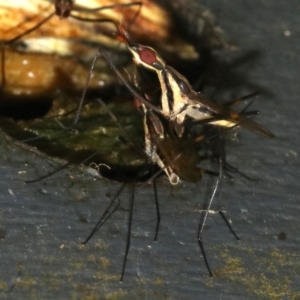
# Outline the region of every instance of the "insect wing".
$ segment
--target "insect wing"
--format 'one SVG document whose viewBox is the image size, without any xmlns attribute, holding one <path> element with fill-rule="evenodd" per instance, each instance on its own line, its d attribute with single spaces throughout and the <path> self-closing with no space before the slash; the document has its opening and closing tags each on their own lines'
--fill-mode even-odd
<svg viewBox="0 0 300 300">
<path fill-rule="evenodd" d="M 200 158 L 190 139 L 182 138 L 173 138 L 167 137 L 156 142 L 158 150 L 160 156 L 164 158 L 165 164 L 170 166 L 172 169 L 179 177 L 183 181 L 190 182 L 194 183 L 200 181 L 202 177 L 202 173 L 201 169 L 196 166 L 200 163 Z"/>
<path fill-rule="evenodd" d="M 157 155 L 164 166 L 172 170 L 181 180 L 189 182 L 196 182 L 202 179 L 202 171 L 197 166 L 201 162 L 200 157 L 190 137 L 186 136 L 180 138 L 176 136 L 172 129 L 172 123 L 164 119 L 159 115 L 151 111 L 147 111 L 145 117 L 147 118 L 145 123 L 150 136 L 150 140 L 153 145 L 152 148 L 155 149 Z"/>
<path fill-rule="evenodd" d="M 232 127 L 232 126 L 239 125 L 253 132 L 258 133 L 267 137 L 274 137 L 274 134 L 262 126 L 252 120 L 247 118 L 243 116 L 239 113 L 225 107 L 221 105 L 211 101 L 201 94 L 194 91 L 189 83 L 186 78 L 177 71 L 171 67 L 166 66 L 167 73 L 169 74 L 169 78 L 172 78 L 174 87 L 176 84 L 180 90 L 180 97 L 177 92 L 173 100 L 175 102 L 180 102 L 184 101 L 187 106 L 183 109 L 187 111 L 186 112 L 194 107 L 195 114 L 197 115 L 196 109 L 202 110 L 207 109 L 203 113 L 199 112 L 199 116 L 205 117 L 205 115 L 218 118 L 220 122 L 213 122 L 217 125 Z M 196 107 L 200 104 L 200 108 Z M 176 106 L 180 106 L 178 103 Z"/>
<path fill-rule="evenodd" d="M 209 100 L 201 94 L 192 91 L 188 96 L 190 100 L 197 102 L 220 117 L 220 121 L 224 119 L 229 121 L 244 128 L 267 137 L 274 137 L 274 134 L 270 131 L 259 124 L 250 119 L 243 116 L 239 113 L 229 109 L 219 104 L 213 102 Z"/>
</svg>

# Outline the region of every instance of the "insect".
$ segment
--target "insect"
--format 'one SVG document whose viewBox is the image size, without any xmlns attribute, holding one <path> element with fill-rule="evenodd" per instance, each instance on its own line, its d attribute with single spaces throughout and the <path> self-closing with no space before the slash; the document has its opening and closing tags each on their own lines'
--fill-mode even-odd
<svg viewBox="0 0 300 300">
<path fill-rule="evenodd" d="M 168 66 L 163 61 L 153 49 L 148 47 L 130 43 L 128 38 L 126 42 L 131 53 L 139 55 L 139 59 L 135 59 L 136 63 L 140 65 L 146 69 L 154 71 L 158 76 L 161 87 L 162 93 L 161 97 L 158 102 L 147 95 L 143 95 L 136 87 L 126 83 L 126 84 L 135 97 L 144 104 L 144 120 L 146 145 L 145 152 L 149 155 L 152 162 L 158 164 L 161 170 L 167 174 L 172 184 L 177 184 L 180 179 L 187 181 L 196 182 L 200 180 L 202 176 L 206 171 L 196 167 L 201 160 L 193 141 L 187 132 L 188 131 L 187 118 L 203 121 L 212 125 L 218 125 L 226 127 L 232 127 L 240 125 L 255 132 L 259 132 L 267 136 L 273 136 L 269 131 L 239 113 L 235 112 L 228 108 L 219 105 L 215 106 L 211 101 L 203 99 L 200 101 L 186 79 L 175 70 Z M 122 190 L 120 190 L 107 208 L 97 224 L 91 234 L 84 243 L 86 243 L 92 236 L 119 207 L 119 203 L 117 199 Z M 208 214 L 209 209 L 219 185 L 220 179 L 222 175 L 222 163 L 220 163 L 219 177 L 216 183 L 211 199 L 207 208 L 205 217 L 199 229 L 198 240 L 205 262 L 211 276 L 212 274 L 207 261 L 201 237 L 204 224 Z M 132 213 L 134 202 L 134 189 L 131 200 L 127 242 L 121 278 L 122 281 L 124 275 L 128 253 L 130 246 L 130 240 Z M 157 207 L 158 217 L 156 236 L 157 236 L 159 221 L 159 211 L 155 187 L 155 195 Z M 128 32 L 121 29 L 119 34 L 127 39 Z M 205 135 L 204 140 L 215 137 Z M 134 48 L 133 45 L 137 45 L 146 48 Z M 149 68 L 149 61 L 152 61 L 151 65 L 154 69 Z M 106 58 L 105 53 L 99 51 L 100 54 Z M 121 77 L 114 66 L 117 76 Z M 110 60 L 107 58 L 108 63 L 113 66 Z"/>
<path fill-rule="evenodd" d="M 226 161 L 224 145 L 224 136 L 226 129 L 218 129 L 218 126 L 204 123 L 204 127 L 200 136 L 194 141 L 190 135 L 185 128 L 184 132 L 185 136 L 178 136 L 171 125 L 170 121 L 165 118 L 160 114 L 147 109 L 143 104 L 144 115 L 145 114 L 144 120 L 145 140 L 146 152 L 152 160 L 155 163 L 165 172 L 168 177 L 171 184 L 175 185 L 182 181 L 195 183 L 200 181 L 205 173 L 211 175 L 217 176 L 217 180 L 209 202 L 205 210 L 205 215 L 199 225 L 198 236 L 198 243 L 207 269 L 210 276 L 214 277 L 208 261 L 203 243 L 202 234 L 206 220 L 220 183 L 224 170 L 227 174 L 234 170 Z M 218 173 L 204 169 L 199 166 L 203 159 L 208 159 L 212 160 L 218 164 Z M 237 240 L 239 240 L 222 210 L 218 210 L 219 213 L 231 232 Z M 200 153 L 205 143 L 208 143 L 208 149 L 212 154 L 200 157 Z M 241 99 L 229 102 L 226 106 L 230 107 L 237 103 L 246 99 L 253 95 L 249 95 Z M 251 115 L 257 112 L 242 113 L 244 114 Z M 201 141 L 197 144 L 195 141 Z"/>
<path fill-rule="evenodd" d="M 170 135 L 168 124 L 162 119 L 160 114 L 155 115 L 150 111 L 145 111 L 144 127 L 145 131 L 145 141 L 146 147 L 145 151 L 149 156 L 150 164 L 144 168 L 144 172 L 136 175 L 136 182 L 140 181 L 143 176 L 149 182 L 149 175 L 153 185 L 155 202 L 157 214 L 157 221 L 154 240 L 156 241 L 158 235 L 160 220 L 159 201 L 158 203 L 157 189 L 155 181 L 155 177 L 162 171 L 168 175 L 170 182 L 174 185 L 180 180 L 195 182 L 199 181 L 206 171 L 196 167 L 201 160 L 192 140 L 188 137 L 180 138 Z M 86 244 L 92 237 L 103 225 L 118 208 L 120 205 L 118 198 L 124 187 L 123 184 L 120 189 L 116 194 L 93 229 L 88 237 L 82 244 Z M 129 211 L 128 231 L 125 251 L 120 281 L 124 278 L 128 255 L 131 243 L 131 232 L 135 191 L 135 184 L 133 184 L 132 189 Z M 202 243 L 201 237 L 199 237 L 199 244 L 201 244 L 201 249 L 206 260 L 205 252 Z M 161 171 L 155 174 L 156 167 L 150 163 L 158 165 Z M 214 175 L 219 175 L 215 172 L 207 172 Z M 157 128 L 161 129 L 157 133 Z M 208 269 L 211 275 L 210 268 Z M 147 150 L 147 143 L 149 147 Z"/>
<path fill-rule="evenodd" d="M 258 133 L 266 137 L 274 137 L 273 133 L 260 125 L 236 112 L 223 106 L 211 101 L 201 94 L 194 91 L 187 79 L 173 68 L 167 65 L 155 50 L 149 47 L 130 42 L 129 34 L 125 27 L 121 24 L 119 27 L 119 33 L 117 36 L 121 42 L 125 42 L 130 52 L 132 53 L 134 61 L 137 65 L 149 70 L 153 71 L 157 74 L 161 89 L 161 95 L 160 104 L 163 114 L 171 122 L 175 122 L 175 128 L 178 134 L 182 136 L 184 127 L 177 125 L 183 125 L 187 118 L 191 118 L 197 120 L 205 120 L 209 123 L 220 126 L 231 127 L 238 125 L 256 133 Z M 215 121 L 208 122 L 211 117 Z"/>
<path fill-rule="evenodd" d="M 163 118 L 159 113 L 155 113 L 145 107 L 145 116 L 144 121 L 146 152 L 152 162 L 158 165 L 161 171 L 165 172 L 168 176 L 171 184 L 175 185 L 181 180 L 195 183 L 201 180 L 203 174 L 207 173 L 211 175 L 217 176 L 217 181 L 203 220 L 199 226 L 198 241 L 206 266 L 210 275 L 213 276 L 208 262 L 203 244 L 202 235 L 203 230 L 206 219 L 220 182 L 222 174 L 223 162 L 220 162 L 220 168 L 219 172 L 209 171 L 199 168 L 198 164 L 204 159 L 201 159 L 193 141 L 189 136 L 181 137 L 176 136 L 170 127 L 168 121 Z M 102 226 L 111 215 L 117 210 L 120 205 L 118 198 L 122 190 L 120 189 L 112 200 L 89 236 L 84 242 L 85 245 L 91 238 Z M 120 281 L 122 281 L 124 277 L 126 264 L 131 242 L 131 235 L 132 213 L 134 202 L 134 186 L 131 194 L 130 211 L 126 247 Z M 154 176 L 158 174 L 156 173 L 152 176 L 157 215 L 157 222 L 154 241 L 157 239 L 160 221 L 160 216 L 156 185 Z M 225 216 L 222 211 L 219 212 L 225 221 L 231 232 L 236 236 Z M 208 139 L 219 139 L 219 136 L 208 135 L 204 136 L 203 143 Z M 139 180 L 139 175 L 137 175 L 136 180 Z"/>
<path fill-rule="evenodd" d="M 264 128 L 247 117 L 247 113 L 237 113 L 230 108 L 231 105 L 226 106 L 216 105 L 210 101 L 198 100 L 187 98 L 192 94 L 197 94 L 192 89 L 186 79 L 176 71 L 162 63 L 162 59 L 156 55 L 153 49 L 143 46 L 138 45 L 139 48 L 134 48 L 134 44 L 130 44 L 128 33 L 121 24 L 119 27 L 119 33 L 116 35 L 117 39 L 127 43 L 129 49 L 135 55 L 142 46 L 145 51 L 141 50 L 141 61 L 148 60 L 149 49 L 151 49 L 151 55 L 155 54 L 154 71 L 160 74 L 161 78 L 176 77 L 176 80 L 164 81 L 160 81 L 162 92 L 162 97 L 158 101 L 149 94 L 144 94 L 139 87 L 138 83 L 131 84 L 127 82 L 111 61 L 107 56 L 104 51 L 100 49 L 94 59 L 95 60 L 100 56 L 104 57 L 106 61 L 132 93 L 136 99 L 142 103 L 144 118 L 145 144 L 145 151 L 152 162 L 158 165 L 162 172 L 166 173 L 172 186 L 178 184 L 180 180 L 192 182 L 198 182 L 204 173 L 218 176 L 213 193 L 209 202 L 203 221 L 199 226 L 198 241 L 206 266 L 210 275 L 213 275 L 207 260 L 202 239 L 202 231 L 222 176 L 224 161 L 224 155 L 222 152 L 213 158 L 219 161 L 219 173 L 202 169 L 198 166 L 201 161 L 199 152 L 189 134 L 189 127 L 186 116 L 214 127 L 219 126 L 223 127 L 225 131 L 229 129 L 240 125 L 250 130 L 269 137 L 274 136 L 271 132 Z M 90 235 L 84 243 L 85 244 L 117 208 L 119 203 L 115 204 L 116 196 L 100 219 Z M 130 247 L 130 235 L 132 215 L 131 210 L 129 219 L 127 246 L 123 264 L 121 279 L 122 281 L 124 275 L 128 252 Z M 177 102 L 180 107 L 180 111 L 166 110 L 161 102 L 167 101 L 169 103 L 173 95 L 173 103 Z M 202 138 L 203 143 L 210 139 L 214 139 L 218 142 L 222 143 L 222 136 L 216 136 L 205 133 Z M 233 234 L 238 239 L 222 212 L 220 212 L 226 223 Z M 132 210 L 134 199 L 134 190 L 132 193 L 131 209 Z M 175 112 L 184 116 L 183 120 L 176 118 L 179 116 Z M 184 91 L 184 94 L 178 94 L 178 90 Z M 190 111 L 195 111 L 196 118 Z M 202 105 L 206 109 L 204 113 Z M 155 63 L 159 60 L 158 64 Z"/>
</svg>

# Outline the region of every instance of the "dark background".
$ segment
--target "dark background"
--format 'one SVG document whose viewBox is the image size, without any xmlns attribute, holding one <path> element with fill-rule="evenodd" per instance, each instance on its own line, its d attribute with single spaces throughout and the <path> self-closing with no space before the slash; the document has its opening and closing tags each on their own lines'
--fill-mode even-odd
<svg viewBox="0 0 300 300">
<path fill-rule="evenodd" d="M 129 197 L 129 189 L 121 196 L 123 210 L 118 211 L 86 247 L 78 245 L 88 234 L 119 185 L 115 183 L 93 177 L 84 170 L 76 169 L 64 171 L 44 181 L 33 184 L 24 184 L 25 179 L 36 178 L 56 168 L 59 164 L 21 148 L 1 136 L 0 177 L 1 202 L 0 207 L 0 299 L 180 299 L 184 297 L 188 299 L 300 299 L 299 277 L 300 273 L 299 256 L 300 236 L 298 231 L 300 210 L 298 205 L 299 193 L 298 180 L 299 176 L 298 141 L 299 116 L 298 107 L 300 58 L 300 5 L 298 1 L 243 1 L 239 0 L 225 1 L 202 1 L 215 14 L 219 24 L 233 43 L 239 47 L 239 51 L 222 56 L 229 65 L 232 60 L 255 52 L 254 58 L 239 65 L 238 74 L 263 92 L 252 108 L 261 110 L 258 121 L 276 134 L 276 139 L 270 140 L 241 130 L 229 153 L 230 162 L 258 181 L 248 181 L 237 176 L 234 181 L 224 181 L 215 208 L 224 207 L 242 241 L 236 241 L 217 214 L 210 214 L 204 233 L 204 239 L 209 261 L 215 277 L 209 278 L 197 244 L 196 234 L 202 206 L 208 198 L 213 182 L 208 178 L 196 185 L 183 184 L 173 189 L 165 179 L 161 179 L 158 185 L 162 217 L 158 243 L 153 242 L 156 218 L 151 186 L 143 185 L 137 189 L 131 247 L 124 282 L 119 283 L 126 236 L 127 201 Z"/>
</svg>

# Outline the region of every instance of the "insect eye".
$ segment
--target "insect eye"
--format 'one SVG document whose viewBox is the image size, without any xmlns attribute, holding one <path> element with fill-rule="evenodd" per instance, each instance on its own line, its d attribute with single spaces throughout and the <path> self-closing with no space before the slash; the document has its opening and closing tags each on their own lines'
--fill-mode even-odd
<svg viewBox="0 0 300 300">
<path fill-rule="evenodd" d="M 141 61 L 147 64 L 151 65 L 156 62 L 156 57 L 155 53 L 152 52 L 154 51 L 146 50 L 142 50 L 139 52 L 139 56 L 141 60 Z"/>
</svg>

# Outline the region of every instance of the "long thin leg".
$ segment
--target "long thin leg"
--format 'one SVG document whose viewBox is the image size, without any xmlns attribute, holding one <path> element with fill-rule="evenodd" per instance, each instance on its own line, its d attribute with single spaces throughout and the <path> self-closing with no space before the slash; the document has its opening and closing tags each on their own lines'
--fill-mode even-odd
<svg viewBox="0 0 300 300">
<path fill-rule="evenodd" d="M 50 20 L 55 14 L 55 12 L 52 13 L 39 23 L 30 28 L 24 32 L 5 42 L 5 45 L 8 45 L 13 43 L 23 37 L 29 34 L 37 29 Z"/>
<path fill-rule="evenodd" d="M 66 164 L 59 168 L 43 176 L 36 179 L 30 180 L 26 180 L 25 182 L 26 184 L 31 183 L 33 183 L 41 181 L 63 170 L 64 169 L 65 169 L 71 165 L 73 164 L 71 163 L 66 163 Z"/>
<path fill-rule="evenodd" d="M 74 11 L 81 12 L 97 12 L 109 9 L 119 8 L 123 8 L 133 6 L 142 6 L 142 2 L 140 1 L 136 1 L 138 2 L 133 2 L 117 4 L 110 5 L 94 8 L 84 8 L 82 7 L 74 9 Z M 71 17 L 73 17 L 75 16 L 71 14 Z M 75 17 L 77 17 L 76 15 Z"/>
<path fill-rule="evenodd" d="M 90 234 L 87 238 L 82 244 L 86 244 L 99 229 L 106 221 L 115 211 L 119 205 L 118 203 L 110 213 L 110 210 L 111 208 L 123 190 L 126 184 L 122 184 L 122 185 L 106 209 L 97 223 L 93 229 Z"/>
<path fill-rule="evenodd" d="M 5 88 L 6 83 L 5 70 L 5 52 L 4 43 L 1 43 L 1 93 Z"/>
<path fill-rule="evenodd" d="M 226 224 L 231 232 L 237 240 L 241 240 L 240 239 L 235 232 L 232 227 L 230 223 L 226 217 L 223 210 L 221 210 L 220 208 L 219 213 Z"/>
<path fill-rule="evenodd" d="M 117 4 L 90 9 L 75 8 L 74 11 L 94 12 L 99 11 L 116 8 L 124 7 L 137 6 L 141 7 L 142 6 L 142 2 L 133 2 L 131 3 Z M 57 15 L 56 11 L 52 12 L 52 13 L 39 23 L 30 28 L 24 32 L 18 35 L 10 40 L 6 41 L 5 44 L 10 44 L 27 35 L 39 28 L 44 24 L 48 22 L 53 16 Z M 70 17 L 83 21 L 90 22 L 104 22 L 115 23 L 110 19 L 94 19 L 82 18 L 78 16 L 71 14 Z M 137 13 L 139 14 L 140 10 L 140 8 Z M 136 15 L 133 20 L 133 22 L 136 18 Z"/>
<path fill-rule="evenodd" d="M 222 172 L 224 168 L 226 173 L 226 171 L 228 166 L 230 166 L 226 161 L 226 153 L 225 144 L 223 139 L 221 135 L 221 137 L 219 142 L 220 144 L 220 155 L 219 153 L 220 159 L 220 164 L 221 170 Z M 219 213 L 226 224 L 231 232 L 237 240 L 241 240 L 239 238 L 233 229 L 230 223 L 222 210 L 223 209 L 219 209 Z M 241 175 L 243 175 L 242 172 Z M 237 168 L 236 170 L 238 171 Z"/>
<path fill-rule="evenodd" d="M 130 23 L 131 26 L 133 22 L 134 22 L 139 14 L 143 3 L 141 2 L 133 2 L 129 3 L 116 4 L 100 7 L 91 9 L 91 8 L 86 9 L 82 8 L 74 9 L 74 11 L 81 12 L 97 12 L 110 9 L 120 8 L 124 8 L 132 6 L 139 6 L 139 9 L 138 9 Z M 88 22 L 108 22 L 112 23 L 114 22 L 110 19 L 98 19 L 92 18 L 94 19 L 85 18 L 72 14 L 69 16 L 71 17 L 78 20 Z"/>
<path fill-rule="evenodd" d="M 73 123 L 69 129 L 73 129 L 76 125 L 78 122 L 80 114 L 84 101 L 86 97 L 86 93 L 88 88 L 89 83 L 91 79 L 96 62 L 98 58 L 102 56 L 111 69 L 114 71 L 117 76 L 124 84 L 130 92 L 144 104 L 149 108 L 150 108 L 155 111 L 162 114 L 162 111 L 154 105 L 152 104 L 135 89 L 130 83 L 125 80 L 123 76 L 110 59 L 107 55 L 104 50 L 100 48 L 97 52 L 93 59 L 91 67 L 81 96 Z"/>
<path fill-rule="evenodd" d="M 79 118 L 82 108 L 84 101 L 86 97 L 86 93 L 88 88 L 89 83 L 93 74 L 93 69 L 94 71 L 95 64 L 98 58 L 101 54 L 102 53 L 98 51 L 94 57 L 92 63 L 84 88 L 78 105 L 76 113 L 74 118 L 73 123 L 69 129 L 73 129 L 76 125 L 78 122 Z"/>
<path fill-rule="evenodd" d="M 219 176 L 217 180 L 211 197 L 205 212 L 204 218 L 200 224 L 198 232 L 198 243 L 202 253 L 204 261 L 210 276 L 213 277 L 213 275 L 209 265 L 204 247 L 202 238 L 202 234 L 209 212 L 210 209 L 213 201 L 215 197 L 217 191 L 222 177 L 222 160 L 220 157 L 220 165 L 219 172 Z"/>
<path fill-rule="evenodd" d="M 102 220 L 97 227 L 97 229 L 98 231 L 111 216 L 119 207 L 120 206 L 120 202 L 118 199 L 118 203 L 115 206 L 111 211 L 107 211 L 107 212 L 106 216 L 102 218 Z M 84 244 L 83 242 L 82 244 Z"/>
<path fill-rule="evenodd" d="M 226 173 L 226 171 L 229 165 L 228 165 L 226 157 L 226 152 L 224 140 L 223 141 L 222 134 L 219 142 L 220 144 L 220 151 L 219 155 L 220 159 L 220 165 L 222 172 L 223 170 L 224 169 Z M 229 229 L 234 236 L 237 240 L 241 240 L 239 238 L 233 229 L 230 223 L 226 217 L 222 209 L 219 209 L 219 213 Z M 241 175 L 243 175 L 242 172 Z M 236 170 L 238 171 L 237 168 Z"/>
<path fill-rule="evenodd" d="M 211 197 L 203 219 L 199 227 L 198 234 L 198 243 L 202 253 L 204 261 L 210 276 L 213 277 L 213 275 L 208 262 L 202 239 L 202 234 L 205 223 L 207 219 L 208 215 L 210 209 L 215 196 L 218 189 L 221 177 L 219 177 L 216 182 L 214 189 L 214 190 Z"/>
<path fill-rule="evenodd" d="M 34 183 L 46 179 L 68 167 L 74 163 L 71 162 L 69 162 L 67 163 L 61 167 L 41 177 L 36 179 L 30 180 L 25 181 L 25 183 Z M 85 163 L 93 157 L 99 153 L 97 152 L 95 152 L 81 162 L 80 164 L 84 164 Z"/>
<path fill-rule="evenodd" d="M 208 271 L 211 277 L 213 277 L 213 275 L 208 262 L 204 248 L 202 238 L 202 234 L 205 223 L 214 198 L 218 189 L 223 173 L 223 169 L 224 165 L 226 168 L 226 156 L 224 144 L 222 136 L 221 136 L 219 141 L 219 145 L 221 149 L 219 155 L 218 153 L 219 161 L 219 176 L 216 182 L 215 187 L 210 200 L 207 208 L 205 212 L 205 215 L 202 222 L 199 227 L 198 236 L 198 242 Z M 221 209 L 219 209 L 219 213 L 222 218 L 231 232 L 237 240 L 241 240 L 239 238 L 233 229 L 230 223 Z"/>
<path fill-rule="evenodd" d="M 157 241 L 157 239 L 160 223 L 161 219 L 159 205 L 158 197 L 157 192 L 156 180 L 154 177 L 153 182 L 153 186 L 155 202 L 157 215 L 157 222 L 156 226 L 155 235 L 154 241 Z"/>
<path fill-rule="evenodd" d="M 131 242 L 131 235 L 132 219 L 134 202 L 135 184 L 133 184 L 132 191 L 130 209 L 130 213 L 128 223 L 128 230 L 127 237 L 125 254 L 123 264 L 121 276 L 120 281 L 121 283 L 123 280 L 124 275 L 127 261 L 129 251 Z"/>
</svg>

